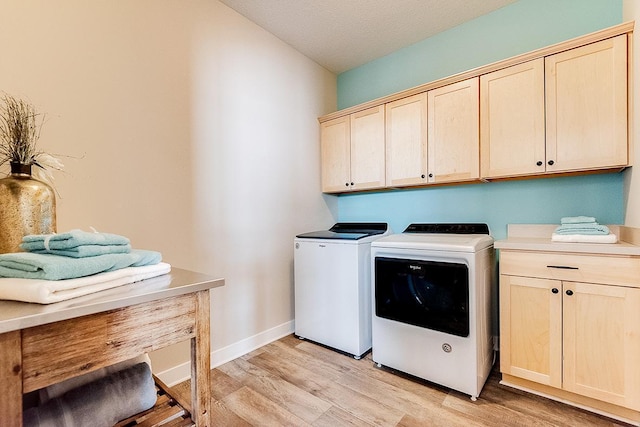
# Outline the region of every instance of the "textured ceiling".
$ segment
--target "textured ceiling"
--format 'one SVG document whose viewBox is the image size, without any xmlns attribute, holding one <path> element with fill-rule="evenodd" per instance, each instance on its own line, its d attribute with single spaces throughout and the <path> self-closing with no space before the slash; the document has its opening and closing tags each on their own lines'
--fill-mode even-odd
<svg viewBox="0 0 640 427">
<path fill-rule="evenodd" d="M 512 3 L 518 0 L 219 0 L 235 10 L 329 70 L 338 73 L 348 70 L 488 13 Z"/>
</svg>

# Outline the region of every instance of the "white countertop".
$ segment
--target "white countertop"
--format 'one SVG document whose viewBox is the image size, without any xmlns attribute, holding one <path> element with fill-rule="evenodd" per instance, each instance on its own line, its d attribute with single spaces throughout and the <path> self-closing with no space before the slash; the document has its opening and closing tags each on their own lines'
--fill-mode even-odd
<svg viewBox="0 0 640 427">
<path fill-rule="evenodd" d="M 69 300 L 46 305 L 6 300 L 0 300 L 0 333 L 8 332 L 88 315 L 142 303 L 218 287 L 224 285 L 224 279 L 216 278 L 203 274 L 172 267 L 172 271 L 168 274 Z"/>
<path fill-rule="evenodd" d="M 637 234 L 637 229 L 621 226 L 609 226 L 612 232 L 618 236 L 618 243 L 613 244 L 601 243 L 573 243 L 555 242 L 551 240 L 551 234 L 557 225 L 541 224 L 530 225 L 510 224 L 507 239 L 494 241 L 495 249 L 516 250 L 522 250 L 569 253 L 583 253 L 607 255 L 634 256 L 640 256 L 640 245 L 634 239 Z"/>
</svg>

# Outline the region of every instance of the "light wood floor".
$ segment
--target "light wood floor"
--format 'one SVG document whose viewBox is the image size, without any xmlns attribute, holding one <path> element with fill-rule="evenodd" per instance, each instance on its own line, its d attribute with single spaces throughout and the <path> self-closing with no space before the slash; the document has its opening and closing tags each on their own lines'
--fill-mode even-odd
<svg viewBox="0 0 640 427">
<path fill-rule="evenodd" d="M 627 426 L 622 423 L 566 405 L 499 385 L 499 372 L 493 371 L 476 403 L 467 395 L 427 382 L 375 367 L 369 355 L 359 360 L 290 335 L 212 370 L 212 426 L 391 426 L 402 427 L 425 426 L 467 427 L 484 426 Z M 187 398 L 189 393 L 189 382 L 174 386 L 173 392 Z"/>
</svg>

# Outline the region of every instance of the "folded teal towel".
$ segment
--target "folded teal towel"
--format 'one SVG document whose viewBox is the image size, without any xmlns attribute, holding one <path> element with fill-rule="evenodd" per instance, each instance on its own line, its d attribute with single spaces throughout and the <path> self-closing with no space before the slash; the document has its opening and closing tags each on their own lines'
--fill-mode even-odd
<svg viewBox="0 0 640 427">
<path fill-rule="evenodd" d="M 0 277 L 54 280 L 61 280 L 87 276 L 103 272 L 116 270 L 132 266 L 154 265 L 161 261 L 161 254 L 155 251 L 139 250 L 132 250 L 128 254 L 108 254 L 82 258 L 77 258 L 48 254 L 22 253 L 14 253 L 0 254 Z"/>
<path fill-rule="evenodd" d="M 131 254 L 135 255 L 138 259 L 132 264 L 129 266 L 135 267 L 149 265 L 154 265 L 159 263 L 162 259 L 161 253 L 156 251 L 136 249 L 132 250 Z"/>
<path fill-rule="evenodd" d="M 108 254 L 129 253 L 131 250 L 131 245 L 127 244 L 123 245 L 81 245 L 73 248 L 65 249 L 54 249 L 30 250 L 25 248 L 26 243 L 21 244 L 21 248 L 29 252 L 41 254 L 50 254 L 71 257 L 78 258 L 89 257 Z"/>
<path fill-rule="evenodd" d="M 41 251 L 43 253 L 53 253 L 58 250 L 67 251 L 71 253 L 79 252 L 94 253 L 98 255 L 106 253 L 127 253 L 130 249 L 130 242 L 128 238 L 118 235 L 106 233 L 88 232 L 77 229 L 68 232 L 59 234 L 37 235 L 28 235 L 24 237 L 20 246 L 22 250 L 29 252 Z M 76 250 L 82 246 L 98 246 L 109 247 L 109 250 L 102 249 L 102 253 L 98 253 L 98 249 L 82 250 Z M 94 255 L 83 255 L 86 256 L 96 256 Z M 67 256 L 75 256 L 69 255 L 63 254 Z"/>
<path fill-rule="evenodd" d="M 596 218 L 592 217 L 584 216 L 577 216 L 573 217 L 565 217 L 561 218 L 561 223 L 562 225 L 569 224 L 575 224 L 592 223 L 596 223 Z"/>
<path fill-rule="evenodd" d="M 610 232 L 607 226 L 594 223 L 596 224 L 565 224 L 560 226 L 555 229 L 554 233 L 562 235 L 608 235 Z"/>
</svg>

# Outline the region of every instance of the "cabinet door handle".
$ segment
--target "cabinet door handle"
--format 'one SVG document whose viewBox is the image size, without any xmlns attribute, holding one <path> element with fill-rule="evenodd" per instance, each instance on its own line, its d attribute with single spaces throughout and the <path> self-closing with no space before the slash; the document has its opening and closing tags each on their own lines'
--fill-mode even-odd
<svg viewBox="0 0 640 427">
<path fill-rule="evenodd" d="M 548 162 L 548 166 L 549 164 L 550 166 L 554 164 L 554 161 L 553 160 L 549 160 Z"/>
<path fill-rule="evenodd" d="M 350 185 L 353 186 L 354 184 L 354 182 L 351 182 Z"/>
<path fill-rule="evenodd" d="M 547 265 L 547 268 L 565 269 L 576 270 L 580 269 L 578 267 L 564 266 L 551 265 Z"/>
<path fill-rule="evenodd" d="M 433 174 L 431 173 L 427 176 L 429 176 L 429 178 L 433 178 Z"/>
<path fill-rule="evenodd" d="M 574 292 L 573 291 L 569 289 L 569 290 L 566 291 L 566 295 L 571 296 L 572 296 Z"/>
<path fill-rule="evenodd" d="M 421 177 L 423 180 L 425 178 L 425 174 L 422 174 Z"/>
<path fill-rule="evenodd" d="M 552 293 L 557 294 L 559 291 L 557 288 L 552 288 Z"/>
<path fill-rule="evenodd" d="M 541 161 L 539 161 L 535 164 L 538 166 L 542 166 L 543 162 Z"/>
</svg>

